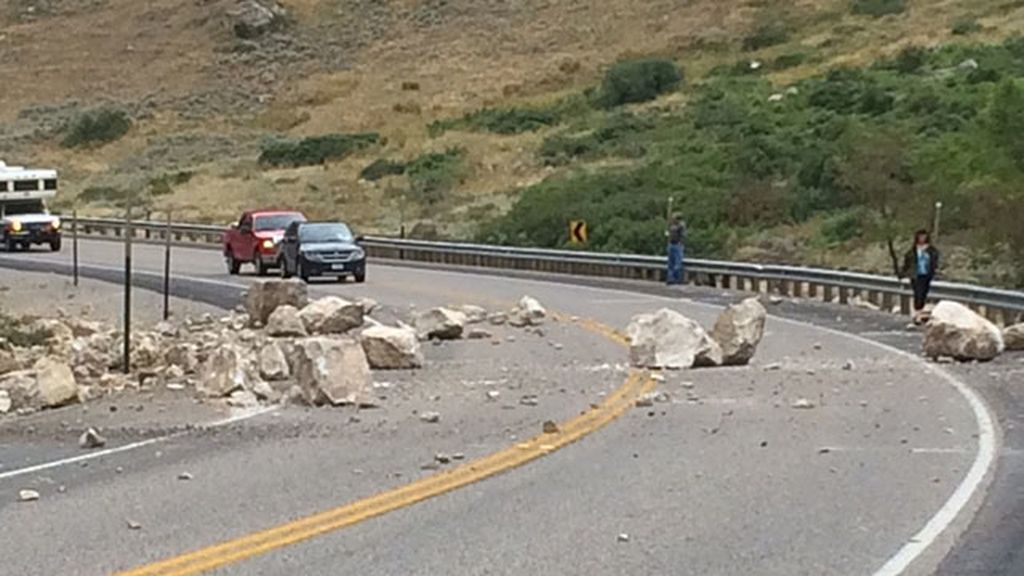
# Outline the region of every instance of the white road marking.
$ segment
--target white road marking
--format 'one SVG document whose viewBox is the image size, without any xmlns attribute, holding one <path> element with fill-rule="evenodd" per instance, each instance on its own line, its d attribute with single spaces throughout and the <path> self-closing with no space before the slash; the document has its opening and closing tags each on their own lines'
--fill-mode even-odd
<svg viewBox="0 0 1024 576">
<path fill-rule="evenodd" d="M 0 481 L 35 473 L 42 471 L 138 449 L 167 441 L 188 434 L 188 431 L 179 431 L 171 434 L 98 451 L 39 464 L 6 472 L 0 474 Z M 207 428 L 215 428 L 246 420 L 277 410 L 277 406 L 270 406 L 236 413 L 229 417 L 206 424 L 201 426 Z"/>
</svg>

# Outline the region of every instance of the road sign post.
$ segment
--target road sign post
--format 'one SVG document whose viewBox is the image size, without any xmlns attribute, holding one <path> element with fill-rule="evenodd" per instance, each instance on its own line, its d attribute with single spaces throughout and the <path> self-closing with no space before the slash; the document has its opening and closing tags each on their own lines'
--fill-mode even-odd
<svg viewBox="0 0 1024 576">
<path fill-rule="evenodd" d="M 133 232 L 131 218 L 131 205 L 129 204 L 126 210 L 126 218 L 124 230 L 124 260 L 125 264 L 124 283 L 123 337 L 123 372 L 129 375 L 131 368 L 130 360 L 131 340 L 131 281 L 132 259 L 132 238 Z"/>
<path fill-rule="evenodd" d="M 78 223 L 77 208 L 72 213 L 72 221 L 71 225 L 72 229 L 72 243 L 73 285 L 78 288 L 79 284 L 79 266 L 78 243 Z"/>
<path fill-rule="evenodd" d="M 167 209 L 167 216 L 165 234 L 164 276 L 163 283 L 163 320 L 168 320 L 170 315 L 169 306 L 170 273 L 171 261 L 171 247 L 172 225 L 172 209 Z"/>
</svg>

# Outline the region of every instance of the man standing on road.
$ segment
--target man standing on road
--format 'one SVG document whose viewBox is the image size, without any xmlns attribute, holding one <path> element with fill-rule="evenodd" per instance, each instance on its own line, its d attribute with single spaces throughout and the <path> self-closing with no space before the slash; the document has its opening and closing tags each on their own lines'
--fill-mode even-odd
<svg viewBox="0 0 1024 576">
<path fill-rule="evenodd" d="M 666 281 L 667 285 L 678 285 L 683 283 L 684 277 L 684 248 L 686 232 L 686 227 L 679 214 L 674 214 L 671 218 L 667 232 L 668 240 L 668 255 Z"/>
<path fill-rule="evenodd" d="M 939 265 L 940 252 L 931 243 L 929 231 L 919 230 L 915 234 L 913 247 L 905 254 L 903 269 L 903 276 L 909 277 L 913 288 L 915 321 L 920 321 L 927 300 L 931 285 Z"/>
</svg>

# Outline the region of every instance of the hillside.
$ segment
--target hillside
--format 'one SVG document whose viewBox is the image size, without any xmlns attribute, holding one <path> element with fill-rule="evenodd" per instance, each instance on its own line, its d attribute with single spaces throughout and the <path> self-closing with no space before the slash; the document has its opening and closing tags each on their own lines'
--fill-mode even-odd
<svg viewBox="0 0 1024 576">
<path fill-rule="evenodd" d="M 239 10 L 253 3 L 231 0 L 11 0 L 0 14 L 0 69 L 6 78 L 28 78 L 0 90 L 0 157 L 21 164 L 57 166 L 64 175 L 64 204 L 99 213 L 119 210 L 126 192 L 156 212 L 172 206 L 183 217 L 224 223 L 245 206 L 294 203 L 318 216 L 343 216 L 367 232 L 396 233 L 402 221 L 418 234 L 561 246 L 566 240 L 562 220 L 583 215 L 592 221 L 595 248 L 657 251 L 663 203 L 671 195 L 691 214 L 695 252 L 707 255 L 813 262 L 884 271 L 889 264 L 877 240 L 895 234 L 857 212 L 870 197 L 829 202 L 796 194 L 802 159 L 780 164 L 773 154 L 801 155 L 816 147 L 767 150 L 764 171 L 736 168 L 733 144 L 751 141 L 751 133 L 723 131 L 693 119 L 712 89 L 758 113 L 773 94 L 814 89 L 833 69 L 876 70 L 876 63 L 918 53 L 922 61 L 909 75 L 870 72 L 869 79 L 898 104 L 865 121 L 863 110 L 830 112 L 848 117 L 874 135 L 882 125 L 924 133 L 903 106 L 907 77 L 923 90 L 935 75 L 973 56 L 949 51 L 948 45 L 998 45 L 1024 31 L 1024 3 L 1007 0 L 839 0 L 805 1 L 533 0 L 282 0 L 283 15 L 264 31 L 239 35 Z M 609 108 L 591 105 L 594 90 L 614 63 L 639 56 L 668 58 L 682 68 L 686 81 L 651 103 Z M 1013 282 L 1014 256 L 986 249 L 983 269 L 974 264 L 978 244 L 992 243 L 971 232 L 981 214 L 952 219 L 956 276 Z M 820 125 L 821 117 L 805 101 L 785 114 L 769 111 L 770 124 L 757 129 L 800 141 Z M 999 79 L 1024 75 L 1001 54 L 999 76 L 972 83 L 970 107 L 984 108 Z M 280 139 L 317 155 L 330 148 L 326 162 L 274 161 L 265 152 Z M 608 188 L 644 187 L 647 195 L 626 203 L 641 215 L 607 203 Z M 680 148 L 684 139 L 722 143 L 715 155 Z M 701 174 L 664 169 L 685 160 L 713 167 Z M 846 154 L 834 153 L 871 173 L 874 160 Z M 904 226 L 931 218 L 914 212 L 887 224 Z M 365 141 L 341 136 L 301 143 L 301 137 L 371 134 Z M 836 191 L 873 186 L 837 179 Z M 859 81 L 835 86 L 838 91 L 862 89 Z M 580 149 L 581 141 L 596 134 L 598 143 Z M 893 136 L 893 147 L 917 146 Z M 581 195 L 559 195 L 559 188 L 581 190 Z M 930 206 L 933 198 L 916 195 L 919 204 Z M 1017 177 L 1000 173 L 1003 185 Z M 543 214 L 533 223 L 522 214 Z"/>
</svg>

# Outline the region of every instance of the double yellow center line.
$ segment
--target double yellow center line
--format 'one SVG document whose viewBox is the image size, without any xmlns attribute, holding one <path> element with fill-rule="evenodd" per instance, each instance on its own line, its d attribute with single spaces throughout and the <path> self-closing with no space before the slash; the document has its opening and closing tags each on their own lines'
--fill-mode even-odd
<svg viewBox="0 0 1024 576">
<path fill-rule="evenodd" d="M 114 576 L 181 576 L 197 574 L 235 563 L 327 533 L 332 532 L 454 490 L 521 466 L 574 442 L 611 422 L 628 410 L 639 396 L 653 389 L 655 382 L 643 372 L 632 372 L 623 384 L 599 405 L 560 425 L 556 433 L 542 434 L 509 448 L 408 484 L 326 511 L 181 555 L 118 573 Z M 599 333 L 619 343 L 625 343 L 624 337 L 608 327 L 589 320 L 581 320 L 577 323 L 587 330 Z"/>
</svg>

